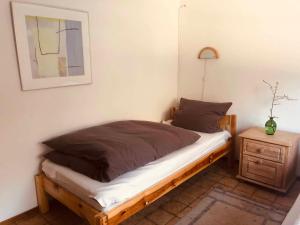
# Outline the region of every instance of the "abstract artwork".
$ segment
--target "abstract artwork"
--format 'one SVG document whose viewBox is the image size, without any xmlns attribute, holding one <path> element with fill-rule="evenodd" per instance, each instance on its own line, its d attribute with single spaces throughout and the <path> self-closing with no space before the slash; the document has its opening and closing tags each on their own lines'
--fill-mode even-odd
<svg viewBox="0 0 300 225">
<path fill-rule="evenodd" d="M 50 77 L 67 76 L 74 76 L 84 74 L 82 43 L 82 37 L 81 22 L 77 21 L 66 20 L 51 18 L 32 16 L 26 16 L 27 35 L 29 48 L 32 73 L 34 79 Z"/>
<path fill-rule="evenodd" d="M 54 8 L 45 6 L 13 2 L 12 5 L 16 39 L 22 86 L 23 90 L 28 90 L 63 86 L 84 84 L 91 83 L 90 58 L 88 20 L 88 16 L 87 12 L 78 11 Z"/>
</svg>

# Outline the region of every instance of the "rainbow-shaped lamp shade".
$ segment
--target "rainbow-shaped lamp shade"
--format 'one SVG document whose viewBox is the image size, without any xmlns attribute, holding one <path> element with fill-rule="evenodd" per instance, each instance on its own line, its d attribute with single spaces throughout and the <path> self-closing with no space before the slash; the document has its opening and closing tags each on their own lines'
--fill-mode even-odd
<svg viewBox="0 0 300 225">
<path fill-rule="evenodd" d="M 201 59 L 209 60 L 212 59 L 219 59 L 219 55 L 216 49 L 215 49 L 211 47 L 206 47 L 202 49 L 199 54 L 198 58 Z"/>
</svg>

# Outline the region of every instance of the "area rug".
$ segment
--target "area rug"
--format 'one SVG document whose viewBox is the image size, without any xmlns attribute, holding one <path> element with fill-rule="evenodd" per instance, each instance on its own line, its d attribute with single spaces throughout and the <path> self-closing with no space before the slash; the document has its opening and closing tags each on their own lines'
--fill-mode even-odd
<svg viewBox="0 0 300 225">
<path fill-rule="evenodd" d="M 175 225 L 280 225 L 286 216 L 286 212 L 275 209 L 267 205 L 261 204 L 240 196 L 236 194 L 230 192 L 226 192 L 220 189 L 215 188 L 211 190 L 199 203 L 198 205 L 180 220 Z"/>
</svg>

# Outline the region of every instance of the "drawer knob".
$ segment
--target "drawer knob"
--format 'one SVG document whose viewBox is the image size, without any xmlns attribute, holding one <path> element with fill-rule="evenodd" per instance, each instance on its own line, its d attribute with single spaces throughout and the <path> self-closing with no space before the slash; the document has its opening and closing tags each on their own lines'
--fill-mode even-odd
<svg viewBox="0 0 300 225">
<path fill-rule="evenodd" d="M 260 148 L 256 150 L 257 153 L 261 153 L 262 152 L 262 148 L 261 150 Z"/>
<path fill-rule="evenodd" d="M 259 165 L 260 163 L 260 161 L 258 160 L 256 161 L 254 161 L 254 163 Z"/>
</svg>

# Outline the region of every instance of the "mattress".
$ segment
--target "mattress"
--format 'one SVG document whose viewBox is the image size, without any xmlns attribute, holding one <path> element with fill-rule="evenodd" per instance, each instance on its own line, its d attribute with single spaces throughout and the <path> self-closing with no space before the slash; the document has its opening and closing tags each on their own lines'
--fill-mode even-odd
<svg viewBox="0 0 300 225">
<path fill-rule="evenodd" d="M 86 176 L 71 170 L 71 169 L 56 164 L 46 159 L 42 164 L 42 169 L 45 174 L 54 181 L 83 200 L 91 204 L 96 208 L 104 211 L 108 211 L 121 204 L 154 185 L 165 178 L 171 175 L 193 162 L 209 154 L 219 147 L 225 144 L 230 137 L 230 132 L 225 131 L 215 133 L 211 134 L 196 132 L 201 135 L 201 138 L 193 144 L 180 149 L 159 159 L 149 163 L 142 167 L 126 173 L 107 183 L 103 183 L 92 179 Z"/>
</svg>

